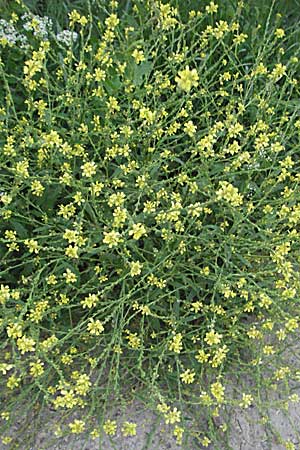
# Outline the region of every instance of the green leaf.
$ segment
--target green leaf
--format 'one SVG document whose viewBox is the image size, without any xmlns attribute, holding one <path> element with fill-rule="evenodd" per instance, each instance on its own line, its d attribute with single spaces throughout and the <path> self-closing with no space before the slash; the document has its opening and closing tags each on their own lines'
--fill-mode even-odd
<svg viewBox="0 0 300 450">
<path fill-rule="evenodd" d="M 139 65 L 135 64 L 134 71 L 133 81 L 136 86 L 140 86 L 143 82 L 144 78 L 148 78 L 151 71 L 153 67 L 153 63 L 150 61 L 145 61 L 140 64 Z"/>
</svg>

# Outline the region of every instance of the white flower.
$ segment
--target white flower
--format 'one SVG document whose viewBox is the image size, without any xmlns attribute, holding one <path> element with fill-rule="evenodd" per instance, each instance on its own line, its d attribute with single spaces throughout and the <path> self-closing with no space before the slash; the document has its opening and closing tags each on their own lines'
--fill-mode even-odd
<svg viewBox="0 0 300 450">
<path fill-rule="evenodd" d="M 23 28 L 27 31 L 33 31 L 33 35 L 40 38 L 45 40 L 48 39 L 48 31 L 52 31 L 53 25 L 53 23 L 51 19 L 47 16 L 42 17 L 40 16 L 26 13 L 20 18 L 24 21 Z"/>
<path fill-rule="evenodd" d="M 62 31 L 56 35 L 56 39 L 61 43 L 66 45 L 67 46 L 71 46 L 73 42 L 75 42 L 76 41 L 78 37 L 78 33 L 67 30 L 64 30 Z"/>
<path fill-rule="evenodd" d="M 4 39 L 5 40 L 10 44 L 12 45 L 17 44 L 22 48 L 26 47 L 27 42 L 27 38 L 23 35 L 18 32 L 12 24 L 3 19 L 0 19 L 0 39 Z"/>
</svg>

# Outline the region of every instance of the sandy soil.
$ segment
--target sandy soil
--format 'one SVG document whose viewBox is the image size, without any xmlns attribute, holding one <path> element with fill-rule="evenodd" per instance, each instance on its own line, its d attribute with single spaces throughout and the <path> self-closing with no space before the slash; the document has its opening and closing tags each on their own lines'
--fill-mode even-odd
<svg viewBox="0 0 300 450">
<path fill-rule="evenodd" d="M 38 432 L 34 442 L 29 445 L 19 447 L 20 450 L 181 450 L 196 450 L 205 448 L 195 443 L 178 447 L 169 429 L 158 421 L 157 417 L 153 413 L 145 412 L 142 405 L 136 402 L 126 410 L 127 419 L 138 424 L 137 435 L 133 437 L 125 437 L 121 435 L 120 430 L 114 438 L 114 443 L 105 438 L 101 445 L 98 439 L 87 439 L 80 436 L 74 437 L 71 441 L 70 437 L 59 438 L 54 435 L 57 413 L 49 410 L 44 416 L 44 428 Z M 206 447 L 207 450 L 285 450 L 284 441 L 294 442 L 295 449 L 300 450 L 300 404 L 292 403 L 287 412 L 276 409 L 269 409 L 270 426 L 259 423 L 260 417 L 256 407 L 252 407 L 245 410 L 235 410 L 230 421 L 231 430 L 227 439 L 219 445 Z M 113 416 L 116 420 L 120 419 L 120 415 L 117 411 Z M 8 450 L 9 446 L 0 445 L 0 450 Z"/>
<path fill-rule="evenodd" d="M 112 416 L 118 423 L 128 421 L 137 423 L 137 435 L 132 437 L 123 437 L 119 429 L 113 443 L 106 436 L 100 444 L 99 439 L 88 439 L 80 435 L 72 437 L 58 437 L 54 434 L 57 424 L 57 412 L 48 410 L 44 411 L 41 415 L 40 425 L 36 425 L 37 430 L 35 438 L 31 430 L 25 440 L 26 431 L 19 447 L 0 444 L 0 450 L 181 450 L 195 450 L 206 449 L 197 443 L 185 444 L 181 446 L 177 445 L 175 439 L 172 435 L 172 428 L 163 424 L 155 414 L 145 410 L 143 405 L 135 401 L 123 411 L 114 409 Z M 229 425 L 229 430 L 219 444 L 210 445 L 206 450 L 284 450 L 288 448 L 283 444 L 288 441 L 294 444 L 296 450 L 300 450 L 300 403 L 290 402 L 286 411 L 273 406 L 263 413 L 269 416 L 268 424 L 263 424 L 261 420 L 262 416 L 255 405 L 243 410 L 235 408 L 226 421 Z M 300 352 L 296 343 L 296 351 L 290 347 L 289 353 L 285 359 L 286 364 L 292 367 L 300 367 Z M 268 399 L 272 405 L 282 398 L 282 393 L 276 390 L 268 393 Z M 290 393 L 300 395 L 300 382 L 291 386 Z M 250 381 L 243 381 L 242 391 L 247 386 L 253 385 Z M 21 419 L 20 423 L 15 426 L 16 431 L 22 429 Z M 237 387 L 236 383 L 232 381 L 231 386 Z M 80 416 L 84 416 L 82 410 Z"/>
</svg>

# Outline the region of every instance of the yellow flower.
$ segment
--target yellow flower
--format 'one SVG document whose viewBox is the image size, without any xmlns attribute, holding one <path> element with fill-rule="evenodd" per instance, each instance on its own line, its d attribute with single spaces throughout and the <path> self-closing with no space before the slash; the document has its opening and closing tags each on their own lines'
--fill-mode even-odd
<svg viewBox="0 0 300 450">
<path fill-rule="evenodd" d="M 275 30 L 275 34 L 276 38 L 280 38 L 279 39 L 284 37 L 285 36 L 285 32 L 284 29 L 280 28 L 278 28 Z"/>
<path fill-rule="evenodd" d="M 286 74 L 286 66 L 281 64 L 282 63 L 277 63 L 279 64 L 276 64 L 272 71 L 270 75 L 270 78 L 274 80 L 274 81 L 278 81 L 280 78 Z"/>
<path fill-rule="evenodd" d="M 176 438 L 177 443 L 180 445 L 182 444 L 182 439 L 184 431 L 184 428 L 180 427 L 177 424 L 174 428 L 174 430 L 173 434 Z"/>
<path fill-rule="evenodd" d="M 126 330 L 128 342 L 129 346 L 133 349 L 137 349 L 139 348 L 141 344 L 141 340 L 137 335 L 137 333 L 132 333 L 128 330 Z"/>
<path fill-rule="evenodd" d="M 10 290 L 9 286 L 1 284 L 0 287 L 0 304 L 5 304 L 7 300 L 9 300 L 11 293 L 10 295 Z"/>
<path fill-rule="evenodd" d="M 27 239 L 24 242 L 25 245 L 27 246 L 30 253 L 35 253 L 36 255 L 39 251 L 38 242 L 36 240 L 30 239 L 31 240 Z"/>
<path fill-rule="evenodd" d="M 46 279 L 47 284 L 52 285 L 58 284 L 57 283 L 57 279 L 55 275 L 54 274 L 50 274 L 52 275 L 49 275 Z"/>
<path fill-rule="evenodd" d="M 68 268 L 67 267 L 66 272 L 63 273 L 64 278 L 65 276 L 66 282 L 67 284 L 74 283 L 77 281 L 77 276 Z"/>
<path fill-rule="evenodd" d="M 205 7 L 207 13 L 212 14 L 217 12 L 218 8 L 218 4 L 215 4 L 212 0 L 206 7 L 206 9 Z"/>
<path fill-rule="evenodd" d="M 286 450 L 296 450 L 295 444 L 291 441 L 289 441 L 291 440 L 287 441 L 284 443 Z"/>
<path fill-rule="evenodd" d="M 24 178 L 28 178 L 29 176 L 28 167 L 29 169 L 29 163 L 27 159 L 20 161 L 16 164 L 15 169 L 16 174 Z"/>
<path fill-rule="evenodd" d="M 65 251 L 66 256 L 67 256 L 71 258 L 78 259 L 78 246 L 73 246 L 71 245 L 67 247 Z"/>
<path fill-rule="evenodd" d="M 208 353 L 204 353 L 206 352 L 202 349 L 201 348 L 198 352 L 198 353 L 195 357 L 200 363 L 204 363 L 208 361 L 210 354 Z"/>
<path fill-rule="evenodd" d="M 115 420 L 111 420 L 109 419 L 105 421 L 103 426 L 104 432 L 108 435 L 113 435 L 115 434 L 117 429 L 117 425 Z"/>
<path fill-rule="evenodd" d="M 83 432 L 85 428 L 85 422 L 81 420 L 75 419 L 74 422 L 69 424 L 69 426 L 71 430 L 71 432 L 77 434 Z"/>
<path fill-rule="evenodd" d="M 211 442 L 211 441 L 208 437 L 204 437 L 201 442 L 203 446 L 204 447 L 208 447 Z"/>
<path fill-rule="evenodd" d="M 95 163 L 93 162 L 87 162 L 82 165 L 81 166 L 82 172 L 84 177 L 88 177 L 89 178 L 96 174 L 96 169 L 97 167 Z"/>
<path fill-rule="evenodd" d="M 138 64 L 142 62 L 143 61 L 145 61 L 145 57 L 143 51 L 141 50 L 135 49 L 132 54 L 133 58 L 134 58 L 136 63 Z"/>
<path fill-rule="evenodd" d="M 180 353 L 180 352 L 182 349 L 182 335 L 183 334 L 179 333 L 173 336 L 172 340 L 169 345 L 169 350 L 173 351 L 176 353 Z"/>
<path fill-rule="evenodd" d="M 218 403 L 222 403 L 224 400 L 224 393 L 225 389 L 220 382 L 216 382 L 211 385 L 211 392 L 212 394 L 216 399 Z"/>
<path fill-rule="evenodd" d="M 211 332 L 207 332 L 205 337 L 204 340 L 207 344 L 211 346 L 211 345 L 215 345 L 220 343 L 221 341 L 222 335 L 218 333 L 213 330 L 209 331 Z"/>
<path fill-rule="evenodd" d="M 126 209 L 119 206 L 114 210 L 113 215 L 114 218 L 113 227 L 123 227 L 127 217 L 127 211 Z"/>
<path fill-rule="evenodd" d="M 113 230 L 114 231 L 108 232 L 104 232 L 104 236 L 103 243 L 108 244 L 109 247 L 111 248 L 116 246 L 122 241 L 120 233 Z"/>
<path fill-rule="evenodd" d="M 177 83 L 180 89 L 184 90 L 184 91 L 188 92 L 190 91 L 192 87 L 197 87 L 199 78 L 198 74 L 196 69 L 189 70 L 189 66 L 186 66 L 184 70 L 179 71 L 178 76 L 176 76 L 175 80 Z"/>
<path fill-rule="evenodd" d="M 184 132 L 190 136 L 191 137 L 193 137 L 195 134 L 197 130 L 197 128 L 193 123 L 191 120 L 184 124 Z"/>
<path fill-rule="evenodd" d="M 216 192 L 217 197 L 217 201 L 218 200 L 224 199 L 225 200 L 233 206 L 239 206 L 242 204 L 243 200 L 243 196 L 239 193 L 237 188 L 236 188 L 230 183 L 226 181 L 220 181 L 219 184 L 220 185 L 220 189 Z"/>
<path fill-rule="evenodd" d="M 195 371 L 193 370 L 188 369 L 180 375 L 180 377 L 183 381 L 184 383 L 189 384 L 193 383 L 193 382 L 195 378 Z"/>
<path fill-rule="evenodd" d="M 168 412 L 164 414 L 166 424 L 173 424 L 180 421 L 181 412 L 176 409 L 178 408 L 174 407 L 173 410 Z"/>
<path fill-rule="evenodd" d="M 21 337 L 22 335 L 22 325 L 17 323 L 12 323 L 14 324 L 10 324 L 7 328 L 7 333 L 8 337 L 11 337 L 15 339 Z"/>
<path fill-rule="evenodd" d="M 124 436 L 132 436 L 136 435 L 136 426 L 138 426 L 134 423 L 128 422 L 127 421 L 123 424 L 122 431 L 122 432 Z"/>
<path fill-rule="evenodd" d="M 21 354 L 23 354 L 26 352 L 34 352 L 35 350 L 35 341 L 31 338 L 25 336 L 21 336 L 23 337 L 17 339 L 17 344 L 19 351 L 20 349 Z"/>
<path fill-rule="evenodd" d="M 116 14 L 112 13 L 107 19 L 106 17 L 105 23 L 108 28 L 108 29 L 113 30 L 118 25 L 120 21 Z"/>
<path fill-rule="evenodd" d="M 87 374 L 83 374 L 79 375 L 76 370 L 74 373 L 73 371 L 72 377 L 74 374 L 74 379 L 76 379 L 76 384 L 75 389 L 76 393 L 83 396 L 87 395 L 88 392 L 91 386 L 91 382 L 88 375 Z"/>
<path fill-rule="evenodd" d="M 0 363 L 0 370 L 4 376 L 7 372 L 7 371 L 11 370 L 14 366 L 11 364 L 4 363 Z"/>
<path fill-rule="evenodd" d="M 114 113 L 114 111 L 120 111 L 120 107 L 116 98 L 112 96 L 110 96 L 108 102 L 106 102 L 106 104 L 110 113 Z"/>
<path fill-rule="evenodd" d="M 30 368 L 30 373 L 34 378 L 38 377 L 43 374 L 44 370 L 43 365 L 45 364 L 39 360 L 41 359 L 38 359 L 36 362 L 32 363 L 30 363 L 31 369 Z"/>
<path fill-rule="evenodd" d="M 13 375 L 9 377 L 6 384 L 9 389 L 13 389 L 15 387 L 19 386 L 19 384 L 21 380 L 22 379 L 18 378 L 14 375 Z"/>
<path fill-rule="evenodd" d="M 136 223 L 138 224 L 133 224 L 132 228 L 129 232 L 129 236 L 133 236 L 133 239 L 137 240 L 144 235 L 147 235 L 145 226 L 141 223 Z"/>
<path fill-rule="evenodd" d="M 45 189 L 41 182 L 37 180 L 34 180 L 31 184 L 31 192 L 36 196 L 42 196 L 44 189 Z"/>
<path fill-rule="evenodd" d="M 96 306 L 99 301 L 99 297 L 98 294 L 90 294 L 84 298 L 85 299 L 81 301 L 81 306 L 82 304 L 83 308 L 89 308 L 89 309 Z"/>
<path fill-rule="evenodd" d="M 102 321 L 96 320 L 95 322 L 95 320 L 91 318 L 90 321 L 90 322 L 87 327 L 90 334 L 98 336 L 104 331 L 104 327 L 101 322 Z"/>
<path fill-rule="evenodd" d="M 242 399 L 240 403 L 239 404 L 240 407 L 244 408 L 248 408 L 251 404 L 253 402 L 253 398 L 252 395 L 243 393 L 242 395 Z"/>
<path fill-rule="evenodd" d="M 143 264 L 138 261 L 135 261 L 130 263 L 130 274 L 132 277 L 140 274 L 143 266 Z"/>
</svg>

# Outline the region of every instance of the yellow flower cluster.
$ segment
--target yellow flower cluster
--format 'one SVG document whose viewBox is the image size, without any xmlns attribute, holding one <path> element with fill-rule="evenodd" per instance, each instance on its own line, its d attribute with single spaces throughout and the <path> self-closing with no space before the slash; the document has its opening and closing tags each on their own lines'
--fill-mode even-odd
<svg viewBox="0 0 300 450">
<path fill-rule="evenodd" d="M 196 69 L 190 69 L 187 65 L 183 70 L 179 71 L 178 74 L 175 79 L 180 89 L 185 90 L 183 91 L 189 92 L 192 88 L 193 87 L 197 87 L 199 78 L 198 74 Z"/>
</svg>

